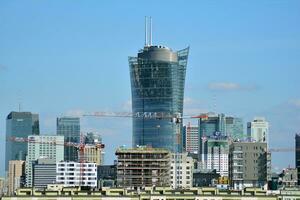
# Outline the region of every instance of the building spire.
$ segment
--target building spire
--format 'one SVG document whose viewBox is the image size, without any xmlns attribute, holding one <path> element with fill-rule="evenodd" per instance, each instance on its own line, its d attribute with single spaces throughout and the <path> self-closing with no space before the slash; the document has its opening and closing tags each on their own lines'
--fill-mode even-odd
<svg viewBox="0 0 300 200">
<path fill-rule="evenodd" d="M 152 46 L 152 17 L 145 16 L 145 45 L 146 47 L 151 46 Z"/>
</svg>

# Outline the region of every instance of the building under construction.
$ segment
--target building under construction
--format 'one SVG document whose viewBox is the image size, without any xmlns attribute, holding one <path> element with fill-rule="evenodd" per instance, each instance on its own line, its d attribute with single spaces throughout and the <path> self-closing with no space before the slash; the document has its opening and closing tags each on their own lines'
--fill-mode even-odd
<svg viewBox="0 0 300 200">
<path fill-rule="evenodd" d="M 170 152 L 164 149 L 151 148 L 147 147 L 139 147 L 130 149 L 122 148 L 117 149 L 116 154 L 118 160 L 117 167 L 117 185 L 123 187 L 135 187 L 158 186 L 170 186 L 170 179 L 171 157 Z"/>
</svg>

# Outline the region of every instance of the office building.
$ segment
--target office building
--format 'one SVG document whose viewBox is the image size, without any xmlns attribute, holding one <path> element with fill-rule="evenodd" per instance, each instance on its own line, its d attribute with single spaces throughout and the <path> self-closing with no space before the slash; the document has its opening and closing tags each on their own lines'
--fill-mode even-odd
<svg viewBox="0 0 300 200">
<path fill-rule="evenodd" d="M 8 194 L 10 195 L 14 194 L 15 190 L 23 186 L 24 186 L 25 180 L 25 161 L 21 160 L 10 160 L 9 162 L 8 181 Z"/>
<path fill-rule="evenodd" d="M 117 186 L 126 187 L 135 187 L 158 186 L 170 186 L 170 167 L 171 157 L 170 152 L 164 149 L 158 149 L 146 147 L 140 147 L 138 148 L 129 149 L 121 148 L 117 149 L 116 153 L 117 159 Z"/>
<path fill-rule="evenodd" d="M 300 134 L 296 134 L 295 137 L 295 165 L 297 169 L 297 174 L 298 184 L 300 187 Z"/>
<path fill-rule="evenodd" d="M 298 179 L 297 174 L 297 169 L 295 168 L 287 168 L 283 170 L 282 173 L 279 174 L 279 178 L 278 183 L 280 186 L 289 187 L 293 187 L 297 186 Z"/>
<path fill-rule="evenodd" d="M 202 145 L 203 143 L 202 139 L 207 137 L 212 136 L 216 133 L 218 133 L 223 136 L 227 136 L 229 140 L 230 139 L 235 140 L 241 139 L 244 137 L 243 134 L 243 122 L 241 118 L 238 118 L 230 116 L 225 116 L 225 114 L 218 114 L 211 112 L 207 113 L 201 114 L 198 122 L 199 130 L 199 161 L 203 162 L 201 155 L 205 154 L 206 153 L 201 151 L 204 149 Z"/>
<path fill-rule="evenodd" d="M 33 162 L 33 167 L 32 165 L 33 171 L 33 187 L 38 188 L 47 188 L 47 185 L 50 184 L 55 184 L 56 182 L 56 160 L 52 159 L 45 158 L 41 158 Z"/>
<path fill-rule="evenodd" d="M 131 83 L 132 101 L 132 112 L 139 117 L 133 117 L 133 147 L 139 146 L 150 146 L 154 148 L 164 148 L 174 152 L 181 152 L 182 148 L 181 139 L 182 123 L 179 119 L 172 121 L 172 117 L 181 116 L 183 112 L 183 103 L 185 78 L 189 48 L 184 49 L 176 52 L 165 46 L 154 46 L 147 38 L 143 49 L 139 51 L 137 57 L 129 57 L 129 63 Z M 150 113 L 154 113 L 162 117 L 152 117 L 146 116 Z"/>
<path fill-rule="evenodd" d="M 175 153 L 177 154 L 172 154 L 171 165 L 171 174 L 170 172 L 171 178 L 170 176 L 171 182 L 171 187 L 175 189 L 176 188 L 190 188 L 192 187 L 193 179 L 193 169 L 194 165 L 193 158 L 186 156 L 189 154 L 185 153 Z"/>
<path fill-rule="evenodd" d="M 101 135 L 91 132 L 90 132 L 86 134 L 85 139 L 85 144 L 100 144 L 102 143 L 102 139 Z"/>
<path fill-rule="evenodd" d="M 37 159 L 44 158 L 52 159 L 56 162 L 62 161 L 64 158 L 64 138 L 63 136 L 47 135 L 35 136 L 31 135 L 33 136 L 28 136 L 28 154 L 26 158 L 26 186 L 28 187 L 32 187 L 33 177 L 32 169 L 33 161 L 34 163 Z"/>
<path fill-rule="evenodd" d="M 39 119 L 38 114 L 33 114 L 30 112 L 10 112 L 6 119 L 6 137 L 5 164 L 5 170 L 8 171 L 8 164 L 10 160 L 25 160 L 27 153 L 27 144 L 25 143 L 19 143 L 12 141 L 12 138 L 16 137 L 27 138 L 29 134 L 30 135 L 39 135 Z"/>
<path fill-rule="evenodd" d="M 87 144 L 84 146 L 83 155 L 83 160 L 87 161 L 85 162 L 95 163 L 97 166 L 102 165 L 103 165 L 104 161 L 104 153 L 103 148 L 104 150 L 104 145 L 102 144 Z M 80 152 L 78 152 L 78 158 L 80 158 Z"/>
<path fill-rule="evenodd" d="M 201 160 L 200 162 L 202 166 L 201 168 L 209 171 L 214 170 L 223 177 L 224 176 L 228 176 L 228 161 L 229 147 L 228 140 L 227 136 L 219 135 L 216 132 L 214 135 L 203 137 L 201 141 L 202 143 L 202 154 L 200 154 Z"/>
<path fill-rule="evenodd" d="M 57 184 L 63 184 L 64 187 L 85 186 L 93 187 L 97 187 L 97 167 L 95 163 L 91 163 L 65 162 L 60 162 L 56 164 L 57 174 L 56 180 Z"/>
<path fill-rule="evenodd" d="M 247 136 L 253 140 L 253 141 L 260 142 L 268 142 L 268 137 L 269 125 L 265 118 L 261 117 L 255 117 L 253 121 L 247 123 Z"/>
<path fill-rule="evenodd" d="M 199 133 L 198 126 L 193 125 L 189 124 L 183 127 L 183 150 L 189 153 L 192 153 L 197 154 L 199 149 Z"/>
<path fill-rule="evenodd" d="M 117 165 L 102 165 L 97 167 L 97 173 L 98 187 L 102 188 L 103 187 L 112 187 L 116 186 L 117 174 Z"/>
<path fill-rule="evenodd" d="M 268 177 L 270 177 L 271 170 L 270 169 L 270 159 L 269 154 L 267 150 L 267 143 L 251 142 L 233 142 L 229 148 L 229 179 L 231 182 L 231 186 L 235 189 L 242 189 L 246 187 L 266 187 L 267 185 Z"/>
<path fill-rule="evenodd" d="M 57 118 L 57 135 L 62 136 L 64 136 L 64 139 L 66 143 L 70 142 L 75 143 L 80 143 L 80 118 L 76 117 L 60 117 L 62 118 Z M 64 150 L 64 160 L 67 161 L 78 161 L 78 157 L 77 148 L 73 146 L 66 146 Z"/>
</svg>

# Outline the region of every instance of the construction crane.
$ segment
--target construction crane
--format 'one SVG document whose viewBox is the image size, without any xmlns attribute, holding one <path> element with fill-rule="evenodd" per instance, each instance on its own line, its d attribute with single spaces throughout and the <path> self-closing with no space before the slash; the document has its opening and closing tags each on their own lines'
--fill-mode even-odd
<svg viewBox="0 0 300 200">
<path fill-rule="evenodd" d="M 83 181 L 84 168 L 83 167 L 86 160 L 85 159 L 85 152 L 84 154 L 86 143 L 85 145 L 85 141 L 84 134 L 80 134 L 80 143 L 68 142 L 64 142 L 58 143 L 54 141 L 49 141 L 45 142 L 41 141 L 36 141 L 30 138 L 18 137 L 14 137 L 14 136 L 7 139 L 10 141 L 18 143 L 26 143 L 43 144 L 56 145 L 68 147 L 74 147 L 78 149 L 79 154 L 80 172 L 80 176 L 79 174 L 80 179 L 79 181 L 79 185 L 80 187 Z M 98 148 L 104 149 L 105 147 L 105 145 L 101 143 L 96 143 L 95 145 L 97 149 Z"/>
</svg>

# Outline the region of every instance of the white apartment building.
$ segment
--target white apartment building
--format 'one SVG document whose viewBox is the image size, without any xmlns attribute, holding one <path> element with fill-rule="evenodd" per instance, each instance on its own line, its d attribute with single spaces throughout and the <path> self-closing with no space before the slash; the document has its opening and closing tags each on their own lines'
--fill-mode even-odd
<svg viewBox="0 0 300 200">
<path fill-rule="evenodd" d="M 189 125 L 184 126 L 184 147 L 186 152 L 193 153 L 198 153 L 199 145 L 199 141 L 198 126 L 194 125 L 187 124 Z"/>
<path fill-rule="evenodd" d="M 46 135 L 30 135 L 32 136 L 28 136 L 28 154 L 26 157 L 25 171 L 26 177 L 26 187 L 32 187 L 33 174 L 32 165 L 35 160 L 42 158 L 46 158 L 55 160 L 57 162 L 62 161 L 64 158 L 64 136 Z"/>
<path fill-rule="evenodd" d="M 253 121 L 247 123 L 247 135 L 252 139 L 257 142 L 264 142 L 268 143 L 268 137 L 269 127 L 269 123 L 264 119 L 266 118 L 260 117 L 255 117 Z"/>
<path fill-rule="evenodd" d="M 210 170 L 214 170 L 222 176 L 228 176 L 228 162 L 229 146 L 228 141 L 225 136 L 223 139 L 221 135 L 220 137 L 208 137 L 202 141 L 204 150 L 202 151 L 206 153 L 201 155 L 203 162 L 201 163 L 202 165 L 201 169 Z"/>
<path fill-rule="evenodd" d="M 60 162 L 56 164 L 56 170 L 57 174 L 56 179 L 57 184 L 62 184 L 66 187 L 79 186 L 84 186 L 97 187 L 97 167 L 96 163 L 88 163 L 68 162 Z"/>
<path fill-rule="evenodd" d="M 193 158 L 187 156 L 187 153 L 179 153 L 175 154 L 172 154 L 170 179 L 172 188 L 190 188 L 192 187 L 193 177 L 193 167 L 194 165 Z"/>
</svg>

